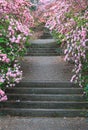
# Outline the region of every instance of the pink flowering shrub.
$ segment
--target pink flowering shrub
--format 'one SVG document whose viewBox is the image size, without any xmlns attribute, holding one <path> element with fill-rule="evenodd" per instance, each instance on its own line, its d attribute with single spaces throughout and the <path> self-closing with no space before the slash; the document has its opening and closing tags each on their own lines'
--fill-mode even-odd
<svg viewBox="0 0 88 130">
<path fill-rule="evenodd" d="M 8 100 L 7 99 L 7 97 L 4 91 L 0 89 L 0 102 Z"/>
<path fill-rule="evenodd" d="M 33 26 L 34 21 L 32 16 L 30 12 L 31 12 L 29 8 L 31 7 L 31 3 L 27 0 L 0 0 L 0 89 L 1 87 L 0 92 L 2 88 L 3 90 L 5 86 L 7 87 L 12 86 L 10 87 L 15 86 L 15 83 L 19 83 L 22 78 L 22 73 L 19 62 L 18 60 L 20 56 L 23 56 L 26 50 L 25 46 L 26 42 L 27 44 L 31 34 L 31 32 L 30 28 Z M 0 99 L 1 101 L 3 97 L 4 98 L 2 94 Z"/>
<path fill-rule="evenodd" d="M 36 15 L 39 19 L 40 23 L 41 21 L 45 22 L 45 27 L 49 28 L 51 32 L 56 33 L 58 39 L 64 44 L 65 48 L 64 52 L 65 54 L 65 60 L 67 61 L 72 60 L 74 63 L 74 67 L 73 72 L 74 74 L 72 78 L 71 77 L 71 82 L 73 82 L 73 81 L 77 83 L 77 81 L 82 88 L 84 86 L 87 93 L 88 93 L 88 52 L 87 54 L 88 48 L 88 10 L 88 0 L 56 0 L 48 2 L 41 4 L 43 2 L 40 0 L 40 3 L 36 12 L 37 15 Z"/>
</svg>

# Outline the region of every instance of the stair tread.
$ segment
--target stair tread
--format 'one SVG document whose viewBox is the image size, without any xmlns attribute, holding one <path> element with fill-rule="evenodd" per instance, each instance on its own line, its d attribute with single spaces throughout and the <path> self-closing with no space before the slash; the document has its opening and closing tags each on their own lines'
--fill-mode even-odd
<svg viewBox="0 0 88 130">
<path fill-rule="evenodd" d="M 67 82 L 58 82 L 57 80 L 55 81 L 28 81 L 20 82 L 18 85 L 17 83 L 15 87 L 21 87 L 25 86 L 26 87 L 30 87 L 43 88 L 53 88 L 54 85 L 54 88 L 79 88 L 78 84 Z"/>
<path fill-rule="evenodd" d="M 17 88 L 15 86 L 14 90 L 13 88 L 9 88 L 5 91 L 8 93 L 18 93 L 19 94 L 20 93 L 25 94 L 23 93 L 28 94 L 70 94 L 68 93 L 72 94 L 74 93 L 75 94 L 82 94 L 83 92 L 82 88 L 27 88 L 29 87 L 25 88 L 21 88 L 23 89 Z"/>
<path fill-rule="evenodd" d="M 54 52 L 46 52 L 42 51 L 42 52 L 33 51 L 29 51 L 29 52 L 26 53 L 29 54 L 60 54 L 60 52 L 52 51 Z"/>
<path fill-rule="evenodd" d="M 55 50 L 56 49 L 57 50 L 61 48 L 53 47 L 54 48 L 50 47 L 45 47 L 47 48 L 39 47 L 35 47 L 35 48 L 31 46 L 27 49 L 29 50 L 32 49 L 36 50 L 37 49 L 41 50 L 42 49 L 47 50 L 47 49 L 51 50 Z"/>
<path fill-rule="evenodd" d="M 24 94 L 26 93 L 22 94 L 11 93 L 7 93 L 7 95 L 15 95 L 28 96 L 79 96 L 83 97 L 82 94 Z"/>
<path fill-rule="evenodd" d="M 29 117 L 27 116 L 32 117 L 86 117 L 87 115 L 88 110 L 86 109 L 38 109 L 40 108 L 36 109 L 32 109 L 26 108 L 27 109 L 19 108 L 7 108 L 3 109 L 2 107 L 0 114 L 1 115 L 7 115 L 16 116 L 20 116 L 25 117 L 23 116 Z"/>
<path fill-rule="evenodd" d="M 78 111 L 76 112 L 80 111 L 84 111 L 85 113 L 85 110 L 88 111 L 88 109 L 71 109 L 73 108 L 69 109 L 64 108 L 66 109 L 44 109 L 38 108 L 34 109 L 26 108 L 1 108 L 1 110 L 12 110 L 10 109 L 18 111 L 17 110 L 19 109 L 21 111 L 25 111 L 23 110 L 30 111 Z"/>
<path fill-rule="evenodd" d="M 74 90 L 84 90 L 81 88 L 63 88 L 57 87 L 59 88 L 54 88 L 46 87 L 44 88 L 40 87 L 42 88 L 38 87 L 40 88 L 36 87 L 38 88 L 34 87 L 28 87 L 30 88 L 26 87 L 22 87 L 22 89 L 30 89 L 28 90 L 33 89 L 40 89 L 45 90 L 49 89 L 56 90 L 62 90 L 60 89 L 65 90 L 69 90 L 67 89 Z M 17 90 L 21 89 L 16 87 L 14 88 L 8 88 L 8 91 L 10 89 L 14 90 L 15 89 L 19 89 Z"/>
<path fill-rule="evenodd" d="M 83 101 L 85 102 L 79 101 L 81 102 L 77 101 L 29 101 L 31 100 L 27 101 L 22 101 L 16 102 L 19 100 L 11 100 L 13 101 L 8 100 L 8 101 L 2 103 L 42 103 L 40 104 L 46 103 L 50 104 L 51 103 L 59 103 L 57 104 L 61 103 L 65 104 L 69 103 L 70 104 L 76 103 L 79 104 L 86 104 L 84 103 L 88 104 L 88 101 Z"/>
<path fill-rule="evenodd" d="M 54 54 L 51 54 L 51 53 L 41 53 L 41 54 L 38 53 L 30 53 L 25 55 L 25 56 L 52 56 L 52 55 L 58 56 L 60 54 L 54 53 Z M 37 54 L 38 54 L 38 55 Z M 42 55 L 41 55 L 42 54 Z"/>
</svg>

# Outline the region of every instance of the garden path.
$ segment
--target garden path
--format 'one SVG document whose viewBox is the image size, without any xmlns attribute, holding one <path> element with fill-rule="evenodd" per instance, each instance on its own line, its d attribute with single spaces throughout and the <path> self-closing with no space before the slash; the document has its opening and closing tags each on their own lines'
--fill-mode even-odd
<svg viewBox="0 0 88 130">
<path fill-rule="evenodd" d="M 71 71 L 72 72 L 73 65 L 69 63 L 66 63 L 64 60 L 64 56 L 58 56 L 58 54 L 54 54 L 57 53 L 54 51 L 53 53 L 52 47 L 53 49 L 55 45 L 56 46 L 55 40 L 53 39 L 39 39 L 35 40 L 31 41 L 31 42 L 33 46 L 33 50 L 31 50 L 33 54 L 35 53 L 35 55 L 34 56 L 30 56 L 30 52 L 29 55 L 24 57 L 23 61 L 21 63 L 24 74 L 23 72 L 23 81 L 26 80 L 31 81 L 36 80 L 40 81 L 39 80 L 45 81 L 50 80 L 54 81 L 56 80 L 66 82 L 66 81 L 70 81 L 72 75 Z M 34 52 L 36 51 L 38 50 L 38 52 L 37 53 Z M 37 55 L 40 54 L 40 56 Z M 54 57 L 53 54 L 55 55 Z M 41 54 L 40 52 L 41 50 Z M 49 52 L 50 50 L 50 54 Z M 35 50 L 34 49 L 35 47 Z"/>
<path fill-rule="evenodd" d="M 45 81 L 49 80 L 52 81 L 50 80 L 54 81 L 56 80 L 59 81 L 64 81 L 62 82 L 70 81 L 72 74 L 71 72 L 73 67 L 72 68 L 72 64 L 68 63 L 67 64 L 64 60 L 64 57 L 62 56 L 42 56 L 44 57 L 36 56 L 38 57 L 34 56 L 35 57 L 30 56 L 29 57 L 25 57 L 22 63 L 23 73 L 24 71 L 23 76 L 23 81 L 27 80 L 30 81 L 36 80 L 38 81 L 42 81 L 40 80 Z"/>
</svg>

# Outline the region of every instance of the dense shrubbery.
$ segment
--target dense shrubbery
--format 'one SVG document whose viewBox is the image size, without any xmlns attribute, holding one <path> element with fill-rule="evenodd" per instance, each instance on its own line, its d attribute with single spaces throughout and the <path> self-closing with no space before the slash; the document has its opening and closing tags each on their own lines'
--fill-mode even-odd
<svg viewBox="0 0 88 130">
<path fill-rule="evenodd" d="M 38 18 L 39 18 L 40 23 L 41 21 L 45 22 L 45 26 L 50 29 L 51 33 L 55 31 L 57 38 L 61 39 L 60 40 L 63 44 L 66 47 L 64 52 L 65 54 L 65 60 L 67 61 L 72 60 L 74 63 L 74 67 L 73 72 L 74 74 L 72 78 L 71 77 L 71 82 L 76 81 L 74 82 L 79 83 L 80 86 L 85 88 L 87 95 L 88 93 L 88 52 L 87 54 L 88 48 L 88 10 L 88 1 L 86 0 L 56 0 L 52 1 L 46 0 L 48 1 L 44 2 L 41 0 L 40 1 L 41 7 L 40 4 L 36 13 Z"/>
<path fill-rule="evenodd" d="M 25 51 L 25 43 L 27 43 L 29 38 L 30 38 L 31 33 L 30 28 L 33 24 L 33 17 L 31 16 L 29 8 L 32 6 L 28 0 L 0 0 L 0 101 L 8 100 L 4 92 L 5 88 L 6 87 L 10 87 L 15 86 L 15 83 L 19 83 L 19 82 L 22 78 L 22 72 L 20 68 L 20 65 L 18 59 L 21 55 L 22 57 Z"/>
</svg>

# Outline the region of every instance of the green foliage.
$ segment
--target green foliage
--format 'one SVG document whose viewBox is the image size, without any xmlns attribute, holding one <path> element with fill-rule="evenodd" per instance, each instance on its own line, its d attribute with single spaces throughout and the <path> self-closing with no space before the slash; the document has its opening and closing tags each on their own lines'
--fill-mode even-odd
<svg viewBox="0 0 88 130">
<path fill-rule="evenodd" d="M 84 92 L 85 90 L 87 97 L 88 95 L 88 54 L 86 50 L 86 59 L 87 60 L 83 61 L 82 72 L 82 77 L 81 82 L 82 80 L 82 84 L 84 87 Z"/>
<path fill-rule="evenodd" d="M 36 6 L 31 6 L 30 9 L 31 11 L 35 11 L 36 10 Z"/>
<path fill-rule="evenodd" d="M 87 101 L 88 99 L 88 85 L 87 83 L 85 87 L 84 88 L 85 93 L 86 91 Z"/>
<path fill-rule="evenodd" d="M 53 30 L 52 33 L 52 37 L 53 35 L 54 39 L 56 39 L 57 44 L 60 45 L 61 45 L 62 41 L 63 38 L 64 40 L 65 36 L 63 34 L 56 32 L 58 31 Z"/>
<path fill-rule="evenodd" d="M 3 21 L 5 22 L 0 22 L 1 26 L 0 24 L 0 34 L 1 32 L 0 41 L 0 54 L 4 54 L 8 56 L 6 57 L 11 60 L 10 61 L 9 63 L 3 62 L 4 61 L 0 60 L 0 77 L 3 73 L 5 79 L 6 77 L 6 73 L 8 72 L 8 68 L 11 68 L 12 71 L 15 72 L 14 64 L 16 64 L 15 61 L 16 60 L 20 58 L 18 57 L 23 57 L 26 51 L 26 45 L 28 45 L 28 43 L 29 37 L 26 37 L 26 43 L 24 47 L 23 43 L 18 43 L 20 44 L 15 43 L 11 43 L 8 37 L 7 38 L 8 30 L 9 22 L 7 21 Z M 7 83 L 8 82 L 6 78 L 5 81 L 6 82 L 0 82 L 0 88 L 4 90 Z M 14 78 L 10 78 L 10 83 L 14 83 Z M 20 66 L 19 63 L 18 64 L 17 62 L 18 66 Z"/>
</svg>

